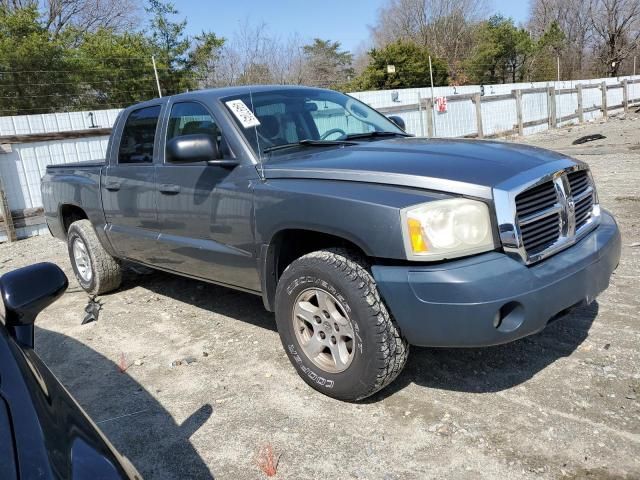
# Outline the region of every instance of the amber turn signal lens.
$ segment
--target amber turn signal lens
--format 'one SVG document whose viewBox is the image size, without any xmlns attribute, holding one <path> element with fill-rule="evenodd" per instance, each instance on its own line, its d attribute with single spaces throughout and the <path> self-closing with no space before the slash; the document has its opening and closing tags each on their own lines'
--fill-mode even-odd
<svg viewBox="0 0 640 480">
<path fill-rule="evenodd" d="M 414 253 L 425 253 L 428 249 L 423 237 L 422 232 L 422 228 L 421 223 L 418 219 L 409 218 L 408 223 L 411 245 Z"/>
</svg>

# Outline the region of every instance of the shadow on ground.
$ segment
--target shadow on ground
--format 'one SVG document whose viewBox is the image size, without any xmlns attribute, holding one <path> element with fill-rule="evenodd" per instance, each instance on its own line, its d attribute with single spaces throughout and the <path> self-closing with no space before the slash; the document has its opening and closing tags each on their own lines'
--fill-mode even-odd
<svg viewBox="0 0 640 480">
<path fill-rule="evenodd" d="M 274 314 L 265 310 L 262 300 L 260 296 L 192 279 L 158 271 L 142 275 L 127 270 L 123 279 L 123 284 L 116 293 L 140 286 L 158 295 L 167 297 L 180 302 L 193 305 L 216 314 L 236 319 L 275 332 L 277 331 Z"/>
<path fill-rule="evenodd" d="M 550 323 L 542 332 L 505 345 L 482 348 L 426 348 L 412 347 L 407 364 L 403 372 L 391 385 L 367 400 L 373 402 L 378 401 L 402 389 L 411 383 L 430 388 L 473 393 L 498 392 L 522 384 L 559 359 L 571 355 L 588 336 L 588 332 L 598 313 L 598 303 L 594 302 L 590 305 L 577 308 Z"/>
<path fill-rule="evenodd" d="M 127 456 L 145 479 L 181 479 L 185 478 L 214 479 L 213 475 L 188 439 L 209 419 L 213 411 L 211 405 L 205 404 L 191 414 L 180 426 L 153 396 L 160 392 L 148 392 L 127 374 L 120 372 L 116 364 L 73 338 L 41 328 L 36 327 L 36 352 L 105 434 L 120 453 Z"/>
<path fill-rule="evenodd" d="M 560 358 L 568 356 L 587 338 L 589 330 L 598 313 L 598 305 L 596 301 L 589 306 L 580 307 L 553 321 L 541 333 L 504 345 L 485 348 L 426 348 L 412 347 L 408 362 L 402 374 L 386 388 L 366 401 L 375 402 L 387 397 L 413 383 L 424 387 L 474 393 L 496 392 L 514 387 L 526 381 Z M 149 275 L 128 278 L 124 285 L 140 285 L 156 293 L 187 303 L 193 303 L 204 309 L 267 329 L 277 331 L 273 314 L 265 311 L 260 297 L 160 272 L 155 272 Z"/>
</svg>

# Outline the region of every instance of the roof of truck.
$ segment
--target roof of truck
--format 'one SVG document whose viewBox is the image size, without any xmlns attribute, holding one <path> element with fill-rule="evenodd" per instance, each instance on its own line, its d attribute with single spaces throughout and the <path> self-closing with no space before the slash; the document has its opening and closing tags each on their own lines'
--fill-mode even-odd
<svg viewBox="0 0 640 480">
<path fill-rule="evenodd" d="M 176 97 L 197 94 L 201 95 L 214 96 L 218 98 L 237 95 L 241 95 L 250 93 L 257 93 L 287 89 L 296 90 L 318 90 L 318 88 L 298 85 L 248 85 L 246 86 L 235 86 L 200 90 L 182 94 L 175 95 Z"/>
<path fill-rule="evenodd" d="M 296 85 L 248 85 L 246 86 L 239 86 L 216 88 L 191 91 L 161 98 L 157 98 L 129 106 L 127 109 L 143 107 L 149 105 L 155 105 L 160 104 L 172 99 L 192 98 L 202 96 L 217 99 L 231 96 L 242 95 L 250 93 L 257 93 L 287 89 L 292 90 L 325 90 L 320 88 Z"/>
<path fill-rule="evenodd" d="M 194 90 L 190 92 L 179 93 L 175 95 L 171 95 L 160 98 L 156 98 L 133 104 L 128 106 L 125 110 L 131 110 L 147 106 L 164 104 L 170 99 L 183 99 L 205 96 L 209 98 L 219 99 L 226 97 L 231 97 L 235 95 L 244 95 L 248 93 L 257 93 L 275 91 L 286 89 L 289 90 L 325 90 L 327 89 L 316 87 L 309 87 L 302 85 L 243 85 L 238 87 L 209 88 L 201 90 Z"/>
</svg>

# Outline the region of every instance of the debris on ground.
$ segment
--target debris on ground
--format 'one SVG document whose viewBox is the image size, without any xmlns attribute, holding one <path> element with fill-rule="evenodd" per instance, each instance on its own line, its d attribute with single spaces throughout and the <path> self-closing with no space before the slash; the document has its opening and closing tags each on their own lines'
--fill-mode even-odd
<svg viewBox="0 0 640 480">
<path fill-rule="evenodd" d="M 280 454 L 276 454 L 272 446 L 270 445 L 266 445 L 260 449 L 257 460 L 257 464 L 260 469 L 267 477 L 271 477 L 276 475 L 277 471 L 277 467 L 279 462 Z"/>
<path fill-rule="evenodd" d="M 120 373 L 125 373 L 128 368 L 126 357 L 124 353 L 122 352 L 119 357 L 118 362 L 118 369 Z"/>
<path fill-rule="evenodd" d="M 177 359 L 171 362 L 171 367 L 175 367 L 183 365 L 189 365 L 195 363 L 197 363 L 197 359 L 193 356 L 188 356 L 182 359 Z"/>
<path fill-rule="evenodd" d="M 102 308 L 103 304 L 98 300 L 97 301 L 95 296 L 91 296 L 84 310 L 86 314 L 81 324 L 82 325 L 93 322 L 98 320 L 99 314 Z"/>
<path fill-rule="evenodd" d="M 593 141 L 602 139 L 606 139 L 606 136 L 605 136 L 601 134 L 590 134 L 592 135 L 587 135 L 580 137 L 572 142 L 573 145 L 577 145 L 582 144 Z"/>
</svg>

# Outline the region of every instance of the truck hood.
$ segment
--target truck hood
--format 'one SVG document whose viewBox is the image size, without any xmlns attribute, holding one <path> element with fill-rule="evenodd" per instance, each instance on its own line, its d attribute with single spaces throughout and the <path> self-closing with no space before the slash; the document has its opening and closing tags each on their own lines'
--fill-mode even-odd
<svg viewBox="0 0 640 480">
<path fill-rule="evenodd" d="M 265 178 L 309 178 L 391 184 L 488 198 L 492 198 L 492 189 L 505 187 L 569 167 L 580 162 L 564 155 L 536 147 L 495 141 L 450 139 L 395 138 L 361 143 L 343 148 L 312 148 L 272 158 L 264 166 Z"/>
</svg>

